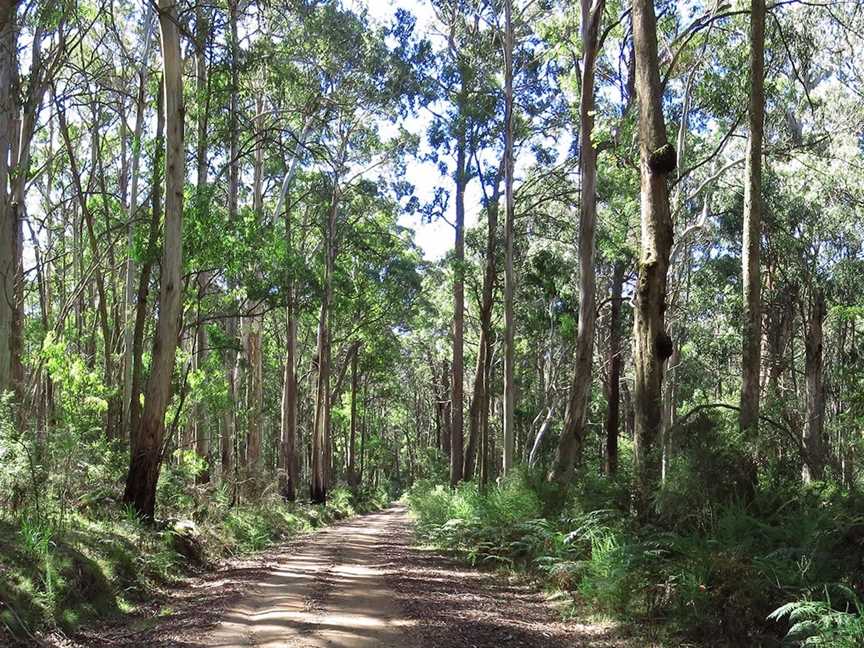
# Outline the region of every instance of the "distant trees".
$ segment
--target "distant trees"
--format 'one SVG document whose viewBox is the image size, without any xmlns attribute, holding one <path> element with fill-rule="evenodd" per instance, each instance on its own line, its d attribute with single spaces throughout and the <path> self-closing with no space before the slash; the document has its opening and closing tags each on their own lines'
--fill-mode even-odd
<svg viewBox="0 0 864 648">
<path fill-rule="evenodd" d="M 234 503 L 278 492 L 284 500 L 325 500 L 336 486 L 402 488 L 422 475 L 485 486 L 523 466 L 566 486 L 587 470 L 629 479 L 636 514 L 650 520 L 654 493 L 680 469 L 694 412 L 734 412 L 746 442 L 750 480 L 771 459 L 799 480 L 857 479 L 861 326 L 860 148 L 862 83 L 852 65 L 821 55 L 820 33 L 856 53 L 859 16 L 811 6 L 704 7 L 691 17 L 673 7 L 658 18 L 653 4 L 434 1 L 428 25 L 404 10 L 387 17 L 377 5 L 366 14 L 339 3 L 197 3 L 109 7 L 87 2 L 60 6 L 34 0 L 0 5 L 0 383 L 42 471 L 73 450 L 106 457 L 103 474 L 144 518 L 158 516 L 160 475 Z M 424 259 L 422 249 L 439 225 L 452 236 L 443 259 Z"/>
</svg>

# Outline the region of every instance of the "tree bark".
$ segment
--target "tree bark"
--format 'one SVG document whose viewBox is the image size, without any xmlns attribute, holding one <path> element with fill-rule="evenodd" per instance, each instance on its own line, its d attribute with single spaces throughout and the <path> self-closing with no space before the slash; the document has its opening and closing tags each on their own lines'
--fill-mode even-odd
<svg viewBox="0 0 864 648">
<path fill-rule="evenodd" d="M 161 80 L 158 86 L 160 90 L 157 94 L 157 119 L 151 187 L 151 214 L 147 245 L 146 259 L 141 268 L 137 292 L 135 318 L 133 334 L 131 392 L 130 396 L 129 429 L 130 443 L 140 423 L 141 407 L 140 397 L 141 391 L 143 348 L 151 274 L 157 245 L 162 212 L 161 190 L 165 119 L 164 114 L 164 95 L 161 90 L 162 86 Z"/>
<path fill-rule="evenodd" d="M 515 325 L 514 318 L 514 181 L 514 156 L 513 151 L 514 129 L 513 59 L 514 47 L 514 38 L 512 16 L 512 0 L 505 0 L 505 41 L 504 48 L 505 70 L 505 140 L 504 163 L 505 189 L 505 262 L 504 295 L 505 328 L 504 343 L 504 399 L 503 422 L 503 471 L 505 475 L 513 468 L 515 443 L 514 426 L 515 401 L 514 366 Z M 484 408 L 488 409 L 488 404 L 484 403 Z"/>
<path fill-rule="evenodd" d="M 229 106 L 229 146 L 228 215 L 229 227 L 235 227 L 238 219 L 239 170 L 238 99 L 239 91 L 238 59 L 239 55 L 238 21 L 238 0 L 228 0 L 229 26 L 230 76 L 231 80 Z M 235 348 L 230 348 L 225 351 L 224 368 L 228 390 L 229 406 L 224 414 L 220 443 L 221 465 L 221 478 L 224 483 L 235 470 L 235 454 L 237 387 L 235 372 L 238 354 Z M 238 317 L 231 315 L 225 321 L 226 336 L 232 341 L 236 339 L 238 328 Z M 229 291 L 233 289 L 236 282 L 233 277 L 228 277 L 227 283 Z"/>
<path fill-rule="evenodd" d="M 481 304 L 481 327 L 478 354 L 471 401 L 469 407 L 469 429 L 468 442 L 464 452 L 463 469 L 463 477 L 467 480 L 473 479 L 474 474 L 478 447 L 482 434 L 484 411 L 488 409 L 488 386 L 486 382 L 486 367 L 490 358 L 489 339 L 491 324 L 491 315 L 487 316 Z M 488 310 L 491 313 L 491 302 Z"/>
<path fill-rule="evenodd" d="M 480 305 L 480 336 L 476 368 L 469 411 L 469 441 L 465 453 L 463 464 L 463 476 L 467 479 L 471 479 L 475 471 L 478 443 L 483 450 L 482 440 L 488 433 L 488 414 L 490 393 L 489 378 L 492 356 L 492 316 L 494 301 L 494 290 L 496 275 L 496 259 L 498 216 L 498 202 L 500 195 L 500 180 L 502 173 L 504 160 L 497 172 L 494 181 L 494 189 L 486 207 L 487 219 L 487 241 L 485 253 L 485 266 Z"/>
<path fill-rule="evenodd" d="M 635 390 L 633 511 L 639 518 L 644 519 L 648 516 L 649 499 L 659 478 L 659 460 L 655 447 L 662 420 L 662 388 L 664 364 L 671 354 L 671 340 L 665 329 L 667 275 L 673 235 L 666 175 L 675 170 L 676 158 L 674 148 L 668 142 L 662 103 L 662 89 L 658 62 L 656 20 L 653 3 L 649 0 L 633 0 L 632 10 L 636 72 L 636 90 L 639 106 L 641 237 L 639 274 L 635 297 L 634 322 L 634 342 Z"/>
<path fill-rule="evenodd" d="M 196 7 L 196 92 L 198 104 L 197 108 L 196 169 L 196 199 L 199 218 L 209 212 L 208 165 L 208 139 L 209 97 L 207 59 L 206 55 L 209 44 L 210 27 L 204 3 L 199 3 Z M 195 423 L 195 450 L 205 467 L 197 479 L 199 483 L 208 483 L 210 479 L 210 457 L 211 435 L 207 404 L 198 404 L 194 413 Z M 201 305 L 206 297 L 210 281 L 210 271 L 198 272 L 196 281 L 198 286 L 198 321 L 196 325 L 194 367 L 201 372 L 205 369 L 208 352 L 208 334 L 205 321 L 201 314 Z"/>
<path fill-rule="evenodd" d="M 283 499 L 290 502 L 295 501 L 299 477 L 299 464 L 296 452 L 297 442 L 297 378 L 296 374 L 297 342 L 297 330 L 294 277 L 289 263 L 285 276 L 286 312 L 286 348 L 281 409 L 279 457 L 279 489 Z M 299 165 L 299 153 L 294 156 L 283 181 L 273 219 L 278 219 L 281 214 Z M 285 240 L 288 253 L 293 255 L 293 239 L 291 209 L 284 209 Z M 312 119 L 308 117 L 300 136 L 300 146 L 304 145 L 311 129 Z"/>
<path fill-rule="evenodd" d="M 296 453 L 297 419 L 297 392 L 296 361 L 297 325 L 294 309 L 293 281 L 291 282 L 287 293 L 286 320 L 287 333 L 285 363 L 284 368 L 280 433 L 279 472 L 280 478 L 279 487 L 280 493 L 285 501 L 291 502 L 295 501 L 298 482 L 298 465 Z"/>
<path fill-rule="evenodd" d="M 330 457 L 330 359 L 331 347 L 329 327 L 330 307 L 332 296 L 332 278 L 335 250 L 335 223 L 339 198 L 338 179 L 334 183 L 332 200 L 325 223 L 324 242 L 325 265 L 324 288 L 318 323 L 317 344 L 318 373 L 316 391 L 312 457 L 312 477 L 310 491 L 310 497 L 313 503 L 325 503 L 328 491 L 331 455 Z"/>
<path fill-rule="evenodd" d="M 185 174 L 183 82 L 179 32 L 176 5 L 172 0 L 159 0 L 159 18 L 162 46 L 166 123 L 166 185 L 164 238 L 160 280 L 159 317 L 154 343 L 152 365 L 144 408 L 138 429 L 133 439 L 129 472 L 123 498 L 145 519 L 152 520 L 154 516 L 156 489 L 162 457 L 165 413 L 172 393 L 172 377 L 181 317 L 182 227 L 183 191 Z"/>
<path fill-rule="evenodd" d="M 760 398 L 760 379 L 762 318 L 760 260 L 761 218 L 761 164 L 765 102 L 764 89 L 764 40 L 766 7 L 765 0 L 751 0 L 750 42 L 751 46 L 750 67 L 749 137 L 747 146 L 744 197 L 744 215 L 742 245 L 743 320 L 742 379 L 739 421 L 740 429 L 753 435 L 758 429 Z"/>
<path fill-rule="evenodd" d="M 14 103 L 12 89 L 17 63 L 16 1 L 5 0 L 0 6 L 0 393 L 12 388 L 13 342 L 13 323 L 16 299 L 16 284 L 19 280 L 17 269 L 17 225 L 16 211 L 12 205 L 9 187 L 9 163 L 13 141 Z"/>
<path fill-rule="evenodd" d="M 152 23 L 154 12 L 152 6 L 148 6 L 144 24 L 144 43 L 136 103 L 135 125 L 132 144 L 130 179 L 131 188 L 127 210 L 127 256 L 125 280 L 125 308 L 123 369 L 124 375 L 121 409 L 121 434 L 126 440 L 130 437 L 132 428 L 132 411 L 135 407 L 133 400 L 138 398 L 133 393 L 134 350 L 136 313 L 136 294 L 134 290 L 135 262 L 132 254 L 137 206 L 143 131 L 146 108 L 147 75 L 149 69 L 148 62 L 151 44 Z"/>
<path fill-rule="evenodd" d="M 599 42 L 599 30 L 605 4 L 604 0 L 581 0 L 583 54 L 580 111 L 580 166 L 581 188 L 579 232 L 580 268 L 580 303 L 573 378 L 571 383 L 563 428 L 549 480 L 565 486 L 572 480 L 574 467 L 581 462 L 592 381 L 594 332 L 596 319 L 594 258 L 595 254 L 597 152 L 592 140 L 595 108 L 594 81 Z"/>
<path fill-rule="evenodd" d="M 826 309 L 824 293 L 821 288 L 814 288 L 807 315 L 804 345 L 805 353 L 806 411 L 807 418 L 804 428 L 803 444 L 805 452 L 802 474 L 802 478 L 805 483 L 822 479 L 824 475 L 825 459 L 825 451 L 823 444 L 825 401 L 823 351 L 824 337 L 823 327 L 826 314 Z"/>
<path fill-rule="evenodd" d="M 254 483 L 259 480 L 262 467 L 261 462 L 262 429 L 263 421 L 263 371 L 262 334 L 263 316 L 257 304 L 248 320 L 246 340 L 246 356 L 248 365 L 247 382 L 247 467 Z M 264 129 L 263 118 L 264 102 L 260 96 L 256 103 L 256 130 L 259 141 L 255 151 L 253 174 L 253 208 L 256 223 L 261 224 L 263 220 L 263 192 L 264 154 L 263 143 Z"/>
<path fill-rule="evenodd" d="M 625 270 L 625 264 L 619 260 L 614 265 L 611 293 L 609 344 L 607 362 L 609 369 L 609 375 L 606 394 L 607 412 L 605 424 L 606 436 L 605 469 L 606 474 L 613 475 L 617 473 L 618 467 L 618 444 L 620 421 L 620 387 L 622 362 L 621 335 L 621 319 L 623 282 Z"/>
<path fill-rule="evenodd" d="M 446 358 L 441 361 L 441 381 L 440 385 L 441 393 L 440 402 L 442 410 L 442 425 L 441 450 L 445 457 L 449 458 L 451 454 L 452 428 L 452 408 L 450 384 L 451 370 L 448 360 Z"/>
<path fill-rule="evenodd" d="M 465 248 L 464 237 L 465 215 L 466 157 L 466 140 L 464 130 L 458 135 L 456 144 L 457 156 L 455 173 L 456 205 L 453 294 L 453 302 L 454 308 L 452 330 L 453 357 L 452 370 L 450 479 L 451 485 L 455 487 L 463 478 L 463 446 L 464 436 L 463 419 L 464 365 L 464 300 Z"/>
<path fill-rule="evenodd" d="M 356 473 L 356 462 L 355 451 L 358 422 L 357 406 L 357 402 L 359 395 L 359 374 L 358 370 L 359 356 L 359 348 L 353 355 L 351 361 L 351 396 L 350 427 L 347 451 L 348 457 L 347 476 L 347 480 L 350 486 L 355 488 L 360 485 Z"/>
</svg>

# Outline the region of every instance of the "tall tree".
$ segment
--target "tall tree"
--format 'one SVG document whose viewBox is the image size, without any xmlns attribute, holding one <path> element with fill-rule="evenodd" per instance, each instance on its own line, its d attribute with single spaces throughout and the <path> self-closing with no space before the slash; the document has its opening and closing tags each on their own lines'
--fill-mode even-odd
<svg viewBox="0 0 864 648">
<path fill-rule="evenodd" d="M 464 322 L 465 300 L 464 296 L 465 254 L 465 190 L 468 176 L 466 159 L 467 155 L 466 134 L 462 125 L 456 135 L 456 163 L 454 172 L 455 194 L 455 225 L 453 299 L 453 319 L 451 332 L 452 340 L 451 407 L 450 484 L 455 487 L 463 478 L 464 444 Z"/>
<path fill-rule="evenodd" d="M 638 125 L 640 152 L 640 189 L 641 237 L 639 271 L 635 294 L 634 327 L 635 400 L 633 509 L 637 516 L 644 518 L 648 514 L 649 498 L 659 477 L 659 462 L 655 447 L 662 421 L 662 384 L 665 361 L 672 355 L 672 341 L 665 328 L 667 276 L 673 236 L 667 181 L 667 175 L 676 169 L 676 154 L 673 146 L 669 144 L 663 112 L 663 91 L 659 69 L 656 17 L 652 0 L 633 0 L 632 9 L 634 49 L 636 61 L 635 86 L 639 106 Z"/>
<path fill-rule="evenodd" d="M 516 393 L 514 381 L 514 356 L 515 334 L 514 307 L 514 220 L 515 216 L 514 185 L 514 120 L 513 57 L 514 51 L 513 0 L 505 0 L 505 23 L 504 46 L 505 72 L 505 143 L 504 160 L 505 194 L 505 263 L 504 296 L 505 325 L 504 348 L 503 470 L 505 475 L 513 468 L 515 443 L 514 417 L 516 401 Z"/>
<path fill-rule="evenodd" d="M 203 3 L 196 5 L 195 40 L 195 68 L 197 108 L 196 115 L 196 147 L 195 151 L 196 173 L 195 201 L 199 219 L 209 212 L 208 165 L 208 133 L 210 106 L 210 98 L 208 74 L 208 52 L 210 40 L 210 22 L 207 9 Z M 208 354 L 209 338 L 206 323 L 201 316 L 201 304 L 205 299 L 210 285 L 210 272 L 206 270 L 197 272 L 196 280 L 199 309 L 195 332 L 193 364 L 195 369 L 203 372 Z M 208 408 L 205 404 L 198 404 L 195 413 L 195 452 L 203 462 L 204 468 L 198 476 L 199 482 L 205 483 L 210 481 L 210 436 Z"/>
<path fill-rule="evenodd" d="M 135 273 L 135 259 L 133 253 L 135 226 L 139 195 L 140 165 L 147 99 L 147 83 L 154 11 L 152 6 L 148 6 L 145 16 L 143 37 L 144 41 L 141 65 L 138 74 L 138 85 L 135 103 L 135 124 L 133 133 L 130 178 L 131 187 L 127 209 L 127 237 L 128 257 L 126 262 L 124 330 L 123 383 L 121 421 L 121 434 L 127 439 L 132 431 L 133 390 L 135 315 L 136 296 L 134 287 Z"/>
<path fill-rule="evenodd" d="M 762 149 L 765 102 L 764 79 L 764 54 L 766 9 L 765 0 L 751 0 L 750 22 L 749 105 L 749 136 L 747 145 L 744 196 L 744 210 L 742 252 L 742 275 L 744 311 L 743 322 L 742 379 L 739 423 L 742 430 L 750 430 L 758 426 L 760 402 L 760 382 L 762 327 L 761 273 L 760 268 L 762 177 Z"/>
<path fill-rule="evenodd" d="M 10 175 L 9 163 L 13 144 L 14 97 L 12 92 L 17 63 L 17 40 L 16 15 L 18 2 L 12 0 L 4 0 L 0 5 L 0 392 L 12 388 L 12 368 L 16 360 L 13 356 L 16 350 L 13 341 L 13 322 L 16 306 L 16 285 L 19 280 L 17 262 L 17 220 L 9 185 Z"/>
<path fill-rule="evenodd" d="M 824 322 L 826 315 L 826 309 L 824 289 L 820 286 L 814 286 L 811 290 L 808 306 L 805 310 L 804 345 L 805 350 L 806 418 L 804 427 L 803 442 L 805 454 L 802 470 L 802 476 L 805 483 L 823 479 L 825 462 L 823 443 L 825 404 L 824 366 L 823 362 L 824 346 Z"/>
<path fill-rule="evenodd" d="M 574 364 L 574 375 L 571 383 L 564 424 L 552 470 L 549 479 L 564 485 L 570 481 L 574 467 L 581 459 L 592 381 L 594 335 L 596 315 L 595 298 L 595 234 L 597 214 L 597 151 L 593 139 L 595 104 L 595 71 L 600 45 L 600 27 L 605 4 L 604 0 L 581 0 L 582 77 L 580 87 L 580 171 L 581 185 L 579 231 L 579 315 Z"/>
<path fill-rule="evenodd" d="M 620 422 L 620 388 L 622 364 L 621 327 L 622 300 L 625 266 L 623 261 L 617 260 L 614 265 L 610 299 L 609 336 L 607 359 L 608 377 L 606 393 L 607 405 L 607 413 L 605 423 L 606 436 L 605 459 L 605 472 L 610 475 L 616 474 L 618 469 L 618 446 Z"/>
<path fill-rule="evenodd" d="M 184 115 L 182 64 L 177 6 L 173 0 L 159 0 L 158 8 L 162 49 L 166 123 L 166 174 L 165 215 L 159 298 L 159 314 L 144 407 L 139 425 L 131 441 L 130 465 L 123 498 L 145 519 L 154 519 L 156 488 L 162 459 L 165 415 L 172 392 L 172 377 L 181 319 L 182 226 L 183 194 L 185 174 Z"/>
<path fill-rule="evenodd" d="M 239 0 L 228 0 L 228 44 L 230 76 L 228 115 L 228 186 L 227 207 L 228 227 L 237 228 L 240 179 L 239 112 L 240 81 L 239 76 L 239 60 L 240 54 L 238 20 L 239 8 Z M 237 424 L 236 409 L 238 387 L 236 370 L 238 353 L 232 344 L 225 352 L 224 361 L 224 368 L 228 390 L 229 407 L 225 410 L 220 441 L 221 467 L 221 477 L 223 481 L 229 479 L 236 467 L 235 449 Z M 225 333 L 232 340 L 236 337 L 238 330 L 238 318 L 232 313 L 225 320 Z M 229 274 L 227 283 L 230 292 L 236 285 L 236 279 Z"/>
</svg>

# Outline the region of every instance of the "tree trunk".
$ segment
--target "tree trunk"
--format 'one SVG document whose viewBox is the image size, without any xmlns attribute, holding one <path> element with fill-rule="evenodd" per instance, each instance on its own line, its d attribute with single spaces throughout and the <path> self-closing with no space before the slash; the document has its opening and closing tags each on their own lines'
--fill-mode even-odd
<svg viewBox="0 0 864 648">
<path fill-rule="evenodd" d="M 758 428 L 760 399 L 761 327 L 762 306 L 761 301 L 760 252 L 761 228 L 761 164 L 765 101 L 764 90 L 764 38 L 766 9 L 765 0 L 751 0 L 750 42 L 751 46 L 750 69 L 749 137 L 747 146 L 744 197 L 744 214 L 742 246 L 743 321 L 742 378 L 739 421 L 740 429 L 754 434 Z"/>
<path fill-rule="evenodd" d="M 673 235 L 666 176 L 676 168 L 675 148 L 669 144 L 662 109 L 662 93 L 657 50 L 656 18 L 651 0 L 633 0 L 632 12 L 636 66 L 636 89 L 639 107 L 641 234 L 639 274 L 635 297 L 634 324 L 634 359 L 635 371 L 634 410 L 634 475 L 633 510 L 638 517 L 643 519 L 648 515 L 649 498 L 659 478 L 659 461 L 655 447 L 662 420 L 662 388 L 664 364 L 671 354 L 671 340 L 665 329 L 667 275 Z"/>
<path fill-rule="evenodd" d="M 463 469 L 463 479 L 470 480 L 474 476 L 478 445 L 482 434 L 482 425 L 483 413 L 488 407 L 488 389 L 485 378 L 485 368 L 489 354 L 489 330 L 491 326 L 491 303 L 488 316 L 481 305 L 480 327 L 481 325 L 478 354 L 471 401 L 469 407 L 469 429 L 468 442 L 464 452 Z"/>
<path fill-rule="evenodd" d="M 121 436 L 126 439 L 130 438 L 132 427 L 132 411 L 135 407 L 132 399 L 137 399 L 137 395 L 133 395 L 133 386 L 136 298 L 134 289 L 135 263 L 132 253 L 134 241 L 135 222 L 137 207 L 143 132 L 145 119 L 148 64 L 151 43 L 152 23 L 154 11 L 151 5 L 147 10 L 144 26 L 144 43 L 136 104 L 135 125 L 132 144 L 131 163 L 131 188 L 127 210 L 127 256 L 125 280 L 125 308 L 123 368 L 124 376 L 121 409 Z"/>
<path fill-rule="evenodd" d="M 9 162 L 13 141 L 14 103 L 13 98 L 13 80 L 16 75 L 17 55 L 16 11 L 18 2 L 7 1 L 0 4 L 0 393 L 12 388 L 13 344 L 13 326 L 16 284 L 19 280 L 17 273 L 17 234 L 16 211 L 12 205 L 8 182 L 9 174 Z"/>
<path fill-rule="evenodd" d="M 247 434 L 247 468 L 250 472 L 253 484 L 259 481 L 261 470 L 261 455 L 263 412 L 263 370 L 262 335 L 263 315 L 256 303 L 248 322 L 246 341 L 246 356 L 248 364 L 247 383 L 247 415 L 248 419 Z M 255 151 L 253 174 L 253 208 L 256 223 L 261 224 L 263 220 L 263 195 L 264 153 L 263 143 L 264 129 L 263 119 L 264 103 L 260 95 L 256 103 L 256 130 L 259 141 Z"/>
<path fill-rule="evenodd" d="M 182 305 L 181 297 L 183 188 L 185 175 L 185 155 L 183 139 L 184 118 L 182 64 L 176 5 L 170 0 L 159 0 L 159 17 L 162 46 L 167 136 L 166 141 L 166 185 L 164 239 L 160 279 L 159 316 L 152 356 L 152 366 L 144 408 L 138 429 L 133 439 L 129 472 L 127 477 L 124 498 L 145 519 L 152 520 L 155 512 L 156 487 L 162 458 L 165 413 L 172 393 L 172 376 L 180 324 Z"/>
<path fill-rule="evenodd" d="M 204 484 L 210 482 L 210 462 L 211 434 L 209 423 L 208 403 L 197 404 L 195 415 L 195 451 L 197 455 L 203 462 L 203 470 L 197 477 L 198 483 Z M 202 315 L 200 305 L 205 298 L 209 281 L 209 272 L 198 273 L 197 281 L 198 287 L 197 301 L 199 305 L 198 312 L 198 322 L 196 326 L 194 365 L 197 370 L 205 371 L 209 343 L 206 325 L 202 320 Z"/>
<path fill-rule="evenodd" d="M 237 22 L 238 18 L 238 0 L 228 0 L 230 68 L 229 131 L 228 215 L 229 227 L 236 227 L 238 218 L 239 170 L 238 97 L 239 93 L 239 75 L 238 71 L 239 43 Z M 228 348 L 224 356 L 224 368 L 228 390 L 229 405 L 224 414 L 220 443 L 221 467 L 221 477 L 223 482 L 231 476 L 235 469 L 236 408 L 238 387 L 235 378 L 235 368 L 238 354 L 235 348 Z M 231 315 L 225 321 L 226 336 L 233 342 L 236 338 L 238 330 L 238 317 Z M 229 292 L 235 287 L 236 282 L 234 278 L 229 276 L 227 280 Z"/>
<path fill-rule="evenodd" d="M 823 327 L 826 314 L 825 296 L 821 288 L 814 288 L 807 315 L 805 344 L 806 419 L 803 442 L 805 453 L 802 475 L 804 483 L 822 479 L 825 465 L 825 450 L 823 443 L 825 400 L 823 353 L 823 342 L 824 338 Z"/>
<path fill-rule="evenodd" d="M 513 59 L 514 47 L 514 39 L 512 19 L 512 0 L 505 0 L 505 42 L 504 47 L 505 69 L 505 140 L 504 163 L 505 189 L 505 263 L 504 296 L 505 329 L 504 344 L 504 402 L 503 425 L 503 471 L 505 475 L 513 468 L 515 439 L 514 432 L 515 395 L 514 374 L 514 339 L 515 333 L 514 310 L 514 181 L 514 156 L 513 151 L 514 129 Z"/>
<path fill-rule="evenodd" d="M 359 350 L 353 354 L 351 361 L 351 399 L 350 422 L 350 429 L 347 450 L 348 457 L 347 476 L 347 480 L 350 486 L 356 488 L 359 484 L 356 473 L 356 461 L 355 457 L 356 435 L 358 423 L 357 406 L 359 379 L 358 367 L 359 357 Z"/>
<path fill-rule="evenodd" d="M 280 478 L 279 489 L 283 499 L 289 502 L 295 501 L 298 482 L 298 467 L 296 454 L 297 416 L 297 391 L 296 362 L 297 324 L 294 311 L 293 281 L 289 286 L 287 297 L 286 317 L 287 335 L 282 400 L 280 435 L 279 472 Z"/>
<path fill-rule="evenodd" d="M 198 104 L 197 111 L 196 172 L 196 199 L 199 216 L 209 212 L 208 167 L 208 134 L 209 102 L 208 75 L 206 55 L 209 42 L 208 38 L 210 31 L 204 3 L 199 3 L 196 7 L 196 92 Z M 198 320 L 196 324 L 194 365 L 197 370 L 204 371 L 209 346 L 207 327 L 201 312 L 201 305 L 206 296 L 210 281 L 210 271 L 204 271 L 197 274 L 198 293 L 197 297 L 198 309 Z M 208 483 L 210 479 L 210 430 L 207 404 L 198 404 L 194 413 L 195 423 L 195 451 L 204 464 L 204 469 L 198 476 L 198 483 Z"/>
<path fill-rule="evenodd" d="M 571 384 L 562 432 L 549 480 L 565 486 L 572 480 L 574 467 L 581 462 L 592 381 L 594 332 L 596 315 L 595 300 L 595 272 L 594 263 L 595 249 L 597 153 L 592 140 L 594 123 L 594 88 L 595 66 L 598 53 L 600 23 L 604 9 L 604 0 L 581 0 L 583 54 L 580 111 L 580 165 L 581 187 L 579 235 L 580 265 L 580 303 L 573 378 Z"/>
<path fill-rule="evenodd" d="M 297 329 L 294 278 L 290 263 L 285 275 L 286 313 L 286 349 L 281 407 L 279 458 L 279 489 L 282 496 L 287 502 L 295 501 L 299 477 L 299 466 L 296 452 L 297 442 L 297 379 L 296 375 L 297 341 Z M 300 155 L 295 155 L 283 180 L 274 217 L 277 220 L 281 214 L 299 165 Z M 289 254 L 293 254 L 293 235 L 290 209 L 284 209 L 285 241 Z M 309 117 L 300 136 L 300 146 L 304 145 L 312 124 L 311 116 Z"/>
<path fill-rule="evenodd" d="M 325 267 L 324 288 L 318 324 L 317 345 L 318 372 L 316 392 L 312 458 L 312 476 L 310 496 L 313 503 L 325 503 L 329 485 L 330 461 L 330 413 L 331 409 L 330 396 L 330 358 L 331 348 L 329 328 L 330 305 L 332 297 L 332 277 L 335 249 L 335 222 L 339 197 L 338 186 L 334 186 L 332 200 L 325 225 L 324 240 Z"/>
<path fill-rule="evenodd" d="M 617 474 L 618 464 L 618 442 L 620 422 L 620 387 L 622 362 L 621 335 L 621 318 L 623 283 L 625 268 L 623 261 L 616 261 L 613 273 L 611 293 L 611 302 L 609 344 L 607 362 L 609 373 L 606 396 L 607 404 L 607 413 L 605 425 L 606 435 L 605 472 L 609 475 Z"/>
<path fill-rule="evenodd" d="M 147 246 L 146 261 L 142 264 L 137 292 L 135 318 L 133 334 L 131 387 L 130 392 L 129 433 L 130 443 L 138 427 L 141 413 L 140 395 L 141 391 L 143 349 L 144 343 L 144 333 L 146 324 L 150 279 L 158 240 L 159 228 L 162 216 L 161 188 L 162 184 L 162 161 L 164 157 L 164 130 L 165 126 L 164 103 L 164 96 L 161 90 L 163 84 L 159 82 L 157 96 L 157 119 L 151 187 L 151 215 Z"/>
<path fill-rule="evenodd" d="M 442 423 L 442 441 L 441 450 L 445 457 L 449 458 L 451 453 L 452 429 L 452 407 L 450 385 L 451 369 L 448 361 L 446 358 L 441 361 L 441 381 L 440 385 L 441 391 Z"/>
<path fill-rule="evenodd" d="M 464 235 L 465 213 L 466 157 L 466 146 L 465 133 L 460 132 L 456 146 L 457 150 L 457 158 L 455 174 L 456 196 L 456 206 L 453 294 L 454 309 L 452 330 L 453 356 L 452 366 L 451 429 L 450 480 L 452 486 L 456 486 L 463 478 L 463 442 L 464 438 L 463 419 L 464 365 L 464 296 L 465 252 Z"/>
<path fill-rule="evenodd" d="M 358 484 L 362 484 L 365 465 L 365 455 L 367 432 L 367 428 L 369 421 L 369 401 L 368 390 L 369 386 L 368 379 L 365 379 L 363 389 L 363 419 L 361 424 L 361 428 L 359 452 L 359 469 L 357 477 Z"/>
<path fill-rule="evenodd" d="M 494 302 L 494 288 L 496 276 L 496 265 L 495 260 L 497 244 L 498 203 L 500 193 L 500 185 L 501 169 L 499 169 L 494 182 L 494 191 L 486 206 L 487 218 L 487 242 L 485 254 L 485 266 L 480 307 L 480 334 L 478 354 L 471 401 L 469 409 L 469 440 L 463 463 L 463 477 L 468 480 L 474 475 L 478 443 L 487 433 L 490 391 L 489 384 L 489 368 L 492 356 L 491 342 L 492 336 L 492 314 Z"/>
</svg>

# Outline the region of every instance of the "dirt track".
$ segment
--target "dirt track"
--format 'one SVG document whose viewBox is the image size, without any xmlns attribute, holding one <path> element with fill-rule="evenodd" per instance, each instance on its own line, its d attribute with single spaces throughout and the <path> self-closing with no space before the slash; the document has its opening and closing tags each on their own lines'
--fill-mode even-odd
<svg viewBox="0 0 864 648">
<path fill-rule="evenodd" d="M 50 644 L 61 648 L 370 648 L 650 648 L 650 641 L 623 638 L 620 629 L 605 624 L 564 623 L 539 591 L 523 579 L 498 572 L 474 569 L 451 557 L 413 547 L 412 523 L 404 507 L 397 506 L 378 513 L 354 518 L 253 557 L 228 562 L 218 570 L 193 578 L 141 610 L 137 617 L 123 624 L 84 632 L 68 642 Z"/>
<path fill-rule="evenodd" d="M 387 555 L 382 549 L 382 539 L 393 536 L 406 522 L 404 509 L 391 509 L 384 512 L 366 516 L 318 533 L 313 541 L 293 555 L 288 555 L 264 581 L 249 592 L 238 605 L 226 611 L 224 619 L 201 645 L 210 648 L 249 646 L 264 648 L 313 648 L 337 646 L 351 648 L 411 646 L 405 639 L 415 634 L 411 630 L 412 622 L 405 617 L 397 597 L 387 581 Z"/>
</svg>

